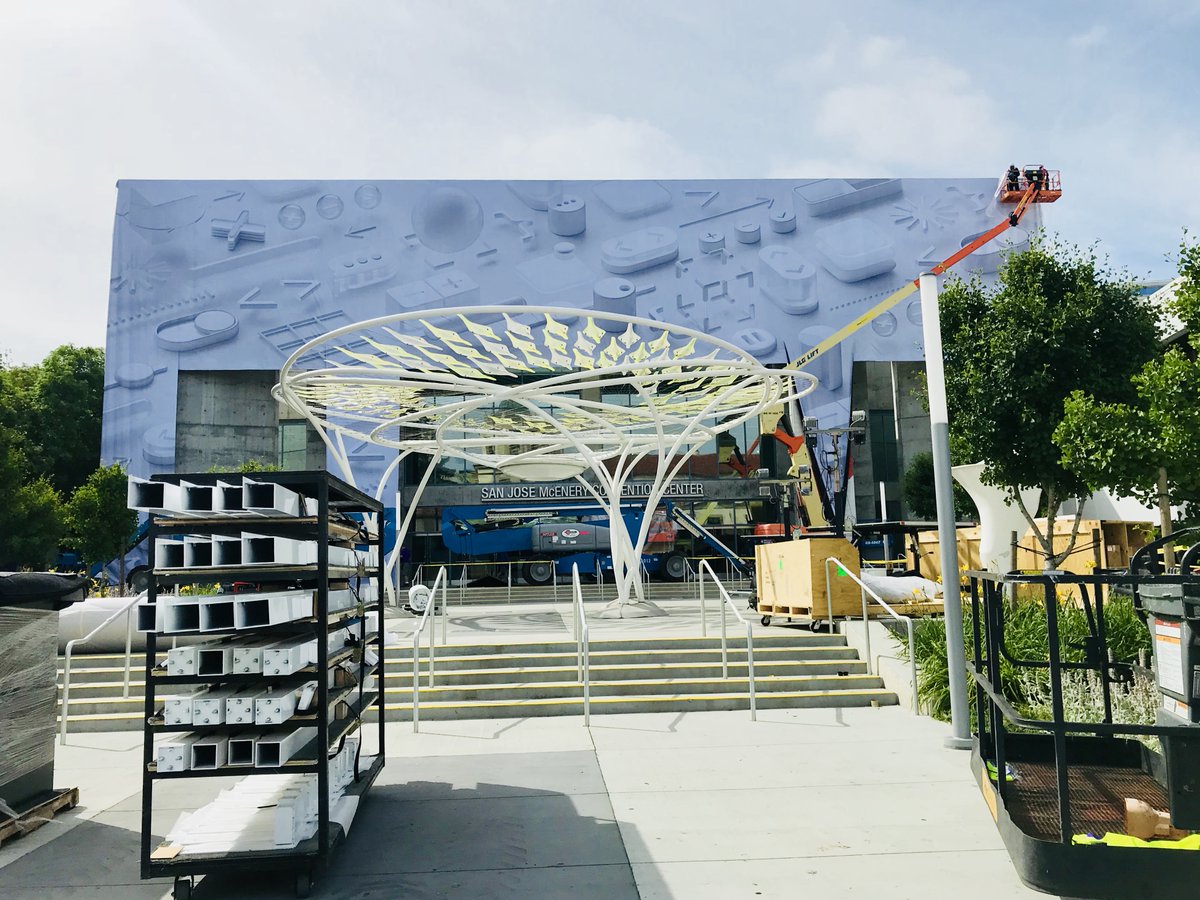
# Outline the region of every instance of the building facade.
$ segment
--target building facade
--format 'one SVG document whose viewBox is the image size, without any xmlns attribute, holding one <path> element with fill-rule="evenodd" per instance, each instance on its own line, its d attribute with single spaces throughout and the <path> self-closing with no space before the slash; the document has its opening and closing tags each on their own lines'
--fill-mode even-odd
<svg viewBox="0 0 1200 900">
<path fill-rule="evenodd" d="M 994 199 L 995 179 L 971 179 L 806 179 L 658 181 L 230 181 L 122 181 L 118 185 L 109 303 L 103 456 L 137 475 L 234 467 L 249 459 L 297 468 L 326 465 L 325 447 L 304 420 L 270 399 L 279 368 L 304 342 L 339 326 L 395 313 L 483 305 L 506 305 L 517 322 L 526 304 L 577 309 L 580 328 L 591 310 L 615 311 L 687 325 L 732 342 L 768 364 L 786 364 L 1007 215 Z M 827 428 L 845 425 L 852 409 L 868 410 L 868 441 L 854 451 L 855 501 L 861 518 L 897 513 L 904 460 L 929 442 L 912 389 L 922 355 L 919 303 L 914 297 L 845 337 L 808 367 L 822 382 L 801 411 Z M 748 427 L 701 451 L 682 478 L 679 500 L 735 543 L 755 522 L 772 520 L 772 494 L 752 477 L 754 470 L 779 468 L 778 450 Z M 523 493 L 497 473 L 445 461 L 432 479 L 416 529 L 434 546 L 438 508 L 450 504 L 502 502 Z M 1023 224 L 975 254 L 959 268 L 988 277 L 997 270 L 1003 252 L 1025 246 L 1041 212 L 1036 207 Z M 353 472 L 336 472 L 373 493 L 392 455 L 365 443 L 347 449 Z M 382 491 L 390 499 L 417 480 L 411 466 Z M 820 473 L 828 481 L 845 477 L 845 453 Z M 889 508 L 879 510 L 879 480 L 884 481 Z M 449 316 L 441 327 L 463 327 Z"/>
</svg>

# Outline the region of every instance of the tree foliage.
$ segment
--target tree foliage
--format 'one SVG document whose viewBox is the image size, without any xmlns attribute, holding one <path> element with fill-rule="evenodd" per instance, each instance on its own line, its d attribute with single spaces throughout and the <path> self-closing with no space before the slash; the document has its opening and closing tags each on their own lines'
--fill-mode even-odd
<svg viewBox="0 0 1200 900">
<path fill-rule="evenodd" d="M 30 478 L 45 476 L 62 494 L 68 494 L 82 483 L 99 462 L 103 398 L 104 358 L 102 350 L 64 345 L 54 350 L 38 365 L 0 368 L 0 425 L 18 433 Z"/>
<path fill-rule="evenodd" d="M 903 478 L 903 491 L 905 504 L 910 514 L 916 518 L 932 521 L 937 519 L 933 454 L 927 451 L 921 451 L 912 456 Z M 956 482 L 953 484 L 955 516 L 957 520 L 976 520 L 979 515 L 966 489 Z"/>
<path fill-rule="evenodd" d="M 124 556 L 128 540 L 137 527 L 137 514 L 127 507 L 127 475 L 119 464 L 94 469 L 84 483 L 75 490 L 68 505 L 68 524 L 72 543 L 87 563 L 92 564 L 105 562 L 115 557 L 120 560 L 120 584 L 125 585 Z"/>
<path fill-rule="evenodd" d="M 60 497 L 48 480 L 42 477 L 30 479 L 26 476 L 27 465 L 16 430 L 0 425 L 0 571 L 10 571 L 24 568 L 45 569 L 54 561 L 64 528 Z"/>
<path fill-rule="evenodd" d="M 78 487 L 99 464 L 104 380 L 104 354 L 99 348 L 66 346 L 55 348 L 41 363 L 35 384 L 36 400 L 31 438 L 39 441 L 42 473 L 65 495 Z"/>
<path fill-rule="evenodd" d="M 1138 294 L 1133 280 L 1109 269 L 1092 252 L 1064 246 L 1037 236 L 1027 251 L 1010 256 L 1001 268 L 998 286 L 988 289 L 978 279 L 950 281 L 940 297 L 947 390 L 955 457 L 984 463 L 982 481 L 1006 490 L 1022 510 L 1045 550 L 1047 566 L 1053 568 L 1072 548 L 1054 556 L 1047 535 L 1053 535 L 1055 513 L 1060 503 L 1072 498 L 1084 498 L 1107 483 L 1067 465 L 1053 435 L 1064 418 L 1064 404 L 1077 390 L 1104 403 L 1130 403 L 1137 395 L 1130 378 L 1157 352 L 1156 314 Z M 1032 520 L 1038 510 L 1026 510 L 1019 501 L 1020 488 L 1041 488 L 1041 504 L 1048 518 L 1045 535 Z"/>
<path fill-rule="evenodd" d="M 1134 395 L 1112 403 L 1081 388 L 1066 400 L 1064 419 L 1054 434 L 1065 464 L 1091 482 L 1107 482 L 1117 491 L 1153 503 L 1156 497 L 1159 469 L 1165 470 L 1172 504 L 1200 505 L 1200 244 L 1190 243 L 1186 236 L 1180 249 L 1179 277 L 1168 309 L 1181 319 L 1189 340 L 1174 345 L 1146 363 L 1130 380 Z"/>
</svg>

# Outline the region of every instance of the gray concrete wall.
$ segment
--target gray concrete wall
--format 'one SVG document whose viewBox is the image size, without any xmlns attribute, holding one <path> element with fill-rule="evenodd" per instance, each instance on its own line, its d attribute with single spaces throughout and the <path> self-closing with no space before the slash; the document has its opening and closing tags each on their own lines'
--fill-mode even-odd
<svg viewBox="0 0 1200 900">
<path fill-rule="evenodd" d="M 176 416 L 176 470 L 183 472 L 203 472 L 215 467 L 234 468 L 251 459 L 274 465 L 278 462 L 278 427 L 280 420 L 280 408 L 270 393 L 277 380 L 276 371 L 181 371 L 179 375 Z M 307 442 L 306 468 L 325 469 L 325 449 L 319 438 L 310 426 Z"/>
</svg>

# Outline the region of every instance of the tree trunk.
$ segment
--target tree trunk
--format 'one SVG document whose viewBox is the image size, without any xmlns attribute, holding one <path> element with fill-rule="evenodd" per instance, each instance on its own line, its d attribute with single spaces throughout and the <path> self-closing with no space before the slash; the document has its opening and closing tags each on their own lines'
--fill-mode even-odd
<svg viewBox="0 0 1200 900">
<path fill-rule="evenodd" d="M 119 584 L 118 587 L 118 596 L 124 597 L 126 593 L 126 563 L 125 554 L 122 549 L 118 555 Z"/>
<path fill-rule="evenodd" d="M 1057 569 L 1058 565 L 1070 555 L 1074 548 L 1082 515 L 1085 498 L 1075 498 L 1077 506 L 1070 536 L 1064 550 L 1058 554 L 1054 554 L 1053 539 L 1055 529 L 1057 505 L 1056 486 L 1052 484 L 1041 486 L 1042 496 L 1046 496 L 1046 528 L 1044 533 L 1038 526 L 1033 517 L 1020 500 L 1019 489 L 1009 484 L 1008 489 L 1015 503 L 1040 544 L 1044 561 L 1042 569 L 1049 571 Z"/>
</svg>

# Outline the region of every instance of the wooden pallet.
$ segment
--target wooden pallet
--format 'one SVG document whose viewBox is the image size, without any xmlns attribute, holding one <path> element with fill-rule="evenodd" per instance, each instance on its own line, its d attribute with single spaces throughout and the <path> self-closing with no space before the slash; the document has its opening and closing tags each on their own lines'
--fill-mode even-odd
<svg viewBox="0 0 1200 900">
<path fill-rule="evenodd" d="M 775 603 L 765 603 L 760 600 L 757 606 L 757 613 L 764 619 L 769 618 L 785 618 L 791 621 L 799 620 L 811 622 L 815 620 L 825 621 L 823 609 L 818 617 L 811 606 L 788 605 Z"/>
<path fill-rule="evenodd" d="M 785 617 L 807 619 L 825 619 L 827 615 L 824 605 L 819 609 L 806 605 L 791 605 L 775 603 L 767 603 L 760 599 L 757 605 L 757 611 L 762 616 Z M 904 603 L 889 602 L 889 606 L 899 615 L 917 617 L 942 614 L 945 610 L 941 600 Z M 886 619 L 891 617 L 883 609 L 871 603 L 868 607 L 868 616 L 872 619 Z M 861 619 L 861 607 L 848 617 Z M 840 613 L 834 618 L 842 618 L 846 614 Z"/>
<path fill-rule="evenodd" d="M 42 800 L 34 805 L 19 811 L 21 816 L 17 819 L 5 816 L 0 820 L 0 846 L 9 839 L 27 834 L 38 829 L 61 810 L 74 808 L 79 802 L 79 791 L 77 787 L 68 789 L 57 789 L 44 795 Z"/>
</svg>

